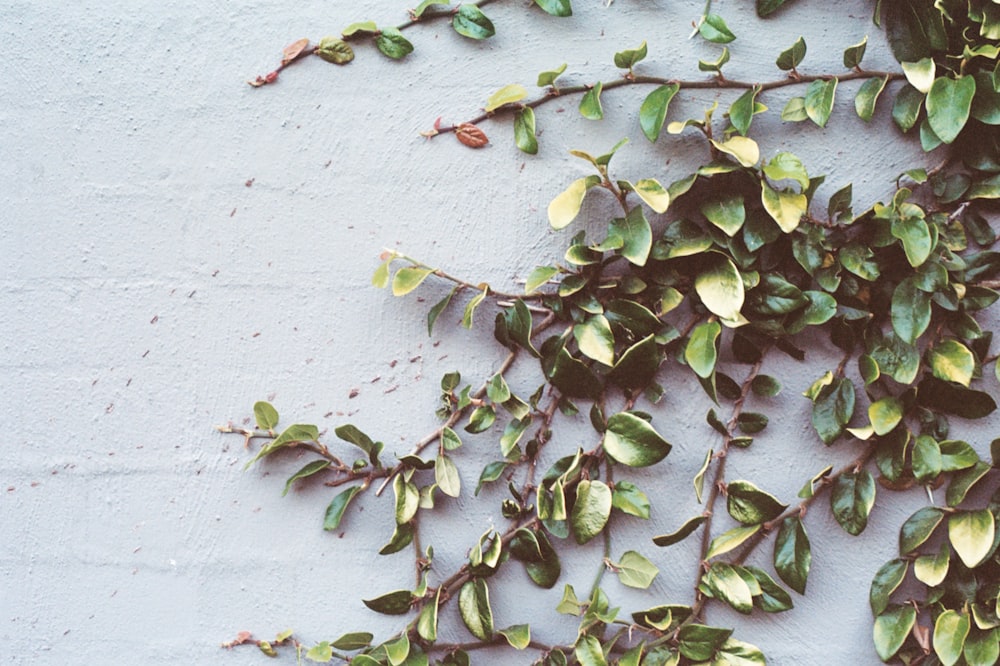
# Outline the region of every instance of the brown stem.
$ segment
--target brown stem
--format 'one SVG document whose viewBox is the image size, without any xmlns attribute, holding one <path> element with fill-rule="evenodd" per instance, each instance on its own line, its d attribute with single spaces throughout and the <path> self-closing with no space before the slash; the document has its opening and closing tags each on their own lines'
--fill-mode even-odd
<svg viewBox="0 0 1000 666">
<path fill-rule="evenodd" d="M 807 84 L 819 80 L 829 80 L 835 77 L 830 75 L 810 75 L 795 78 L 791 77 L 764 83 L 759 83 L 716 78 L 709 80 L 684 81 L 656 76 L 638 76 L 616 79 L 602 84 L 604 91 L 631 85 L 656 85 L 677 84 L 681 90 L 708 89 L 751 89 L 758 86 L 761 92 L 788 86 Z M 461 124 L 476 124 L 500 114 L 517 112 L 525 107 L 534 108 L 568 95 L 584 94 L 594 86 L 585 84 L 564 87 L 554 90 L 547 90 L 542 96 L 526 102 L 506 104 L 491 112 L 484 112 Z M 846 81 L 877 78 L 886 78 L 894 80 L 903 78 L 903 73 L 875 71 L 858 72 L 854 71 L 836 77 L 840 81 Z M 435 130 L 437 134 L 453 132 L 458 128 L 459 124 L 451 126 L 443 126 Z"/>
</svg>

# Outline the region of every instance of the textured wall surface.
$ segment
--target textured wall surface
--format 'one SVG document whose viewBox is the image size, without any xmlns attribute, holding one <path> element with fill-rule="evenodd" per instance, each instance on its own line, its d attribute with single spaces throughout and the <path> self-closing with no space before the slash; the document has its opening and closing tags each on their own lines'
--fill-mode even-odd
<svg viewBox="0 0 1000 666">
<path fill-rule="evenodd" d="M 269 399 L 289 422 L 317 423 L 324 429 L 352 422 L 400 454 L 433 428 L 439 377 L 456 368 L 472 383 L 489 376 L 503 353 L 492 341 L 492 312 L 481 312 L 472 331 L 460 329 L 451 310 L 428 338 L 424 316 L 444 287 L 429 284 L 402 300 L 369 286 L 382 248 L 394 248 L 462 276 L 512 290 L 534 266 L 561 255 L 570 233 L 550 231 L 544 215 L 547 202 L 586 169 L 567 149 L 601 152 L 626 135 L 632 139 L 612 163 L 620 177 L 676 180 L 705 153 L 693 135 L 647 143 L 634 120 L 641 89 L 605 94 L 606 121 L 594 125 L 575 114 L 576 99 L 539 109 L 541 154 L 534 158 L 515 151 L 508 122 L 484 125 L 494 145 L 474 153 L 447 136 L 429 142 L 417 135 L 441 116 L 450 123 L 474 116 L 490 92 L 512 81 L 533 87 L 537 72 L 568 62 L 567 82 L 613 77 L 612 53 L 649 41 L 648 71 L 698 79 L 697 58 L 714 58 L 718 47 L 687 37 L 704 1 L 576 0 L 573 19 L 550 19 L 522 1 L 490 5 L 498 36 L 484 43 L 469 43 L 440 21 L 406 33 L 418 48 L 404 63 L 390 62 L 368 47 L 345 69 L 312 59 L 285 72 L 278 85 L 255 91 L 244 82 L 276 64 L 282 46 L 304 35 L 316 39 L 363 18 L 389 25 L 405 18 L 405 3 L 253 0 L 80 0 L 0 0 L 0 244 L 6 257 L 0 270 L 0 380 L 8 425 L 0 463 L 0 664 L 253 664 L 267 661 L 253 648 L 224 652 L 218 645 L 246 628 L 266 638 L 290 626 L 307 642 L 372 625 L 390 633 L 399 623 L 368 612 L 359 599 L 413 584 L 410 552 L 380 558 L 373 554 L 387 539 L 391 499 L 364 497 L 336 535 L 321 530 L 322 512 L 334 491 L 317 484 L 280 496 L 286 476 L 302 464 L 292 455 L 243 471 L 248 456 L 238 438 L 217 434 L 213 425 L 246 419 L 255 400 Z M 749 620 L 715 607 L 709 617 L 763 648 L 773 664 L 874 663 L 867 586 L 877 566 L 894 556 L 897 526 L 927 498 L 915 490 L 879 507 L 864 535 L 849 538 L 822 507 L 808 516 L 815 555 L 808 593 L 789 614 Z M 690 598 L 697 544 L 658 550 L 648 541 L 700 511 L 690 485 L 712 435 L 703 417 L 711 404 L 683 374 L 653 416 L 675 449 L 663 465 L 635 472 L 635 481 L 672 508 L 616 532 L 613 556 L 636 547 L 663 571 L 650 592 L 631 593 L 609 577 L 606 589 L 623 612 Z M 869 129 L 852 113 L 853 86 L 844 84 L 829 127 L 780 124 L 781 93 L 767 99 L 774 111 L 754 125 L 765 156 L 793 147 L 813 174 L 828 174 L 821 198 L 853 180 L 856 201 L 866 205 L 890 195 L 896 173 L 936 161 L 900 139 L 883 104 Z M 839 70 L 842 49 L 870 34 L 869 68 L 894 66 L 864 0 L 800 3 L 767 24 L 756 19 L 750 2 L 715 3 L 738 36 L 727 73 L 732 78 L 778 78 L 774 56 L 801 34 L 809 43 L 809 71 Z M 751 478 L 779 497 L 791 498 L 812 473 L 854 457 L 851 444 L 823 448 L 808 425 L 808 404 L 799 394 L 837 358 L 821 345 L 805 364 L 777 360 L 767 370 L 786 379 L 781 400 L 756 407 L 781 413 L 751 454 L 732 456 L 730 478 Z M 424 520 L 424 542 L 434 545 L 442 573 L 454 569 L 482 531 L 500 524 L 500 488 L 472 501 L 476 470 L 494 457 L 495 437 L 481 434 L 459 451 L 466 493 Z M 566 554 L 563 582 L 540 593 L 513 567 L 492 597 L 499 627 L 527 621 L 541 640 L 572 641 L 574 624 L 551 613 L 565 581 L 586 589 L 600 563 L 599 543 Z M 679 94 L 670 118 L 698 117 L 715 98 L 726 109 L 732 93 Z M 556 441 L 566 452 L 594 436 L 567 426 Z M 981 451 L 992 437 L 983 423 L 966 436 Z M 528 371 L 514 378 L 514 390 L 531 393 L 538 379 Z M 594 200 L 584 210 L 598 220 L 611 210 Z M 453 622 L 444 639 L 466 640 L 465 630 Z"/>
</svg>

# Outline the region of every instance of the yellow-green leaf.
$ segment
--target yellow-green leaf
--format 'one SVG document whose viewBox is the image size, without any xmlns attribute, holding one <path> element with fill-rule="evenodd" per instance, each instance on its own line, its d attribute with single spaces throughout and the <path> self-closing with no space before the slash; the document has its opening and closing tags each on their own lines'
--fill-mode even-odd
<svg viewBox="0 0 1000 666">
<path fill-rule="evenodd" d="M 548 218 L 551 226 L 555 229 L 562 229 L 574 220 L 579 212 L 585 195 L 588 189 L 600 182 L 600 178 L 596 176 L 590 176 L 585 178 L 577 179 L 564 191 L 553 199 L 548 207 Z"/>
<path fill-rule="evenodd" d="M 752 167 L 760 160 L 760 153 L 758 144 L 752 138 L 741 136 L 735 136 L 723 142 L 712 140 L 711 142 L 715 148 L 722 152 L 733 156 L 743 167 Z"/>
<path fill-rule="evenodd" d="M 740 316 L 740 311 L 744 303 L 745 294 L 743 281 L 734 263 L 724 255 L 712 253 L 705 259 L 706 268 L 695 278 L 695 290 L 708 310 L 726 321 L 737 320 Z"/>
<path fill-rule="evenodd" d="M 767 212 L 777 223 L 784 233 L 789 233 L 797 228 L 802 217 L 808 212 L 808 201 L 805 194 L 797 193 L 787 190 L 775 191 L 766 183 L 761 183 L 761 200 Z"/>
</svg>

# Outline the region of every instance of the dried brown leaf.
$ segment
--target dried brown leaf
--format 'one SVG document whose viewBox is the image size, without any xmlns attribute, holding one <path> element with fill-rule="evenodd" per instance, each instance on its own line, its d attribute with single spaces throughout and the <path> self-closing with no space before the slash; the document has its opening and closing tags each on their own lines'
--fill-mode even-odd
<svg viewBox="0 0 1000 666">
<path fill-rule="evenodd" d="M 456 136 L 460 142 L 469 147 L 474 148 L 479 148 L 483 147 L 489 143 L 489 139 L 483 131 L 475 125 L 470 123 L 462 123 L 456 127 L 455 132 Z"/>
<path fill-rule="evenodd" d="M 287 46 L 283 50 L 283 55 L 282 64 L 286 65 L 297 58 L 309 44 L 309 40 L 307 38 L 303 38 Z"/>
</svg>

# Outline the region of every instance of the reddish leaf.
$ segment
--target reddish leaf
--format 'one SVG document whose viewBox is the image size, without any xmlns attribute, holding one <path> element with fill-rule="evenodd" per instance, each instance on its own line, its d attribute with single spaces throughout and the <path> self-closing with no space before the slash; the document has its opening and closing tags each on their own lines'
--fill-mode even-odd
<svg viewBox="0 0 1000 666">
<path fill-rule="evenodd" d="M 301 55 L 304 49 L 308 47 L 310 41 L 306 38 L 303 38 L 287 46 L 283 50 L 283 54 L 282 65 L 286 65 Z"/>
<path fill-rule="evenodd" d="M 488 144 L 489 140 L 485 133 L 475 125 L 470 123 L 463 123 L 458 125 L 455 131 L 456 136 L 460 142 L 469 147 L 474 148 L 480 148 Z"/>
</svg>

